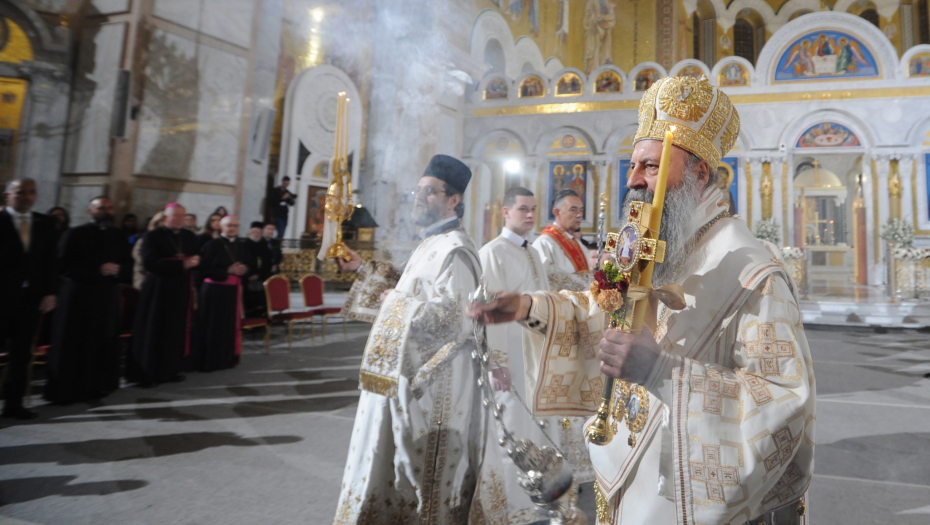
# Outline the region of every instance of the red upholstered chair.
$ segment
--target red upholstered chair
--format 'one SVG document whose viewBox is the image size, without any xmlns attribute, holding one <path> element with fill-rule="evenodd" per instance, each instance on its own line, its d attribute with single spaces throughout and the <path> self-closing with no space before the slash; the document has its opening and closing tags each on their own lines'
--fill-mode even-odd
<svg viewBox="0 0 930 525">
<path fill-rule="evenodd" d="M 299 282 L 306 311 L 312 312 L 313 316 L 322 316 L 322 324 L 321 333 L 325 340 L 325 335 L 327 320 L 329 316 L 334 315 L 340 316 L 342 313 L 342 308 L 332 307 L 327 308 L 323 306 L 323 281 L 320 276 L 309 274 L 302 277 Z M 346 318 L 343 316 L 344 334 L 347 338 Z M 313 329 L 313 323 L 311 318 L 311 333 Z"/>
<path fill-rule="evenodd" d="M 50 346 L 52 327 L 52 318 L 53 312 L 41 314 L 38 323 L 32 346 L 32 356 L 27 371 L 26 396 L 26 406 L 31 405 L 32 387 L 32 382 L 34 371 L 34 367 L 38 365 L 46 365 Z"/>
<path fill-rule="evenodd" d="M 293 324 L 297 321 L 312 319 L 312 312 L 295 312 L 291 311 L 290 302 L 290 283 L 286 278 L 280 275 L 276 275 L 271 277 L 264 282 L 267 304 L 267 313 L 269 322 L 280 321 L 286 322 L 288 327 L 288 349 L 291 350 L 292 334 Z"/>
<path fill-rule="evenodd" d="M 240 312 L 242 312 L 242 317 L 240 327 L 242 331 L 263 327 L 265 328 L 265 335 L 263 340 L 266 347 L 266 355 L 270 355 L 270 322 L 268 318 L 264 317 L 246 317 L 245 312 L 244 304 L 240 304 Z"/>
</svg>

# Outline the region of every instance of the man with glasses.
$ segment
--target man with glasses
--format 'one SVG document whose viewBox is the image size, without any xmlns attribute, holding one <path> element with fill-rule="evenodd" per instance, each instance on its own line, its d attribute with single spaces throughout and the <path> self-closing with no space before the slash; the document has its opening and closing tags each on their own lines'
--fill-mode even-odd
<svg viewBox="0 0 930 525">
<path fill-rule="evenodd" d="M 361 395 L 334 523 L 341 524 L 370 523 L 375 512 L 380 523 L 465 523 L 476 483 L 482 436 L 480 399 L 470 353 L 472 349 L 471 324 L 464 315 L 468 295 L 477 287 L 481 269 L 476 247 L 459 222 L 464 212 L 463 197 L 472 173 L 461 161 L 441 154 L 432 159 L 415 189 L 412 217 L 420 229 L 420 243 L 399 272 L 388 263 L 373 261 L 363 264 L 358 254 L 350 251 L 350 261 L 338 260 L 342 271 L 360 271 L 343 308 L 350 317 L 375 321 L 363 357 L 360 375 Z"/>
<path fill-rule="evenodd" d="M 546 227 L 532 245 L 538 252 L 542 261 L 546 265 L 551 289 L 558 290 L 584 291 L 588 289 L 591 279 L 587 253 L 574 235 L 579 229 L 584 216 L 584 207 L 581 197 L 575 190 L 566 189 L 558 192 L 552 202 L 552 214 L 555 218 L 554 223 Z"/>
</svg>

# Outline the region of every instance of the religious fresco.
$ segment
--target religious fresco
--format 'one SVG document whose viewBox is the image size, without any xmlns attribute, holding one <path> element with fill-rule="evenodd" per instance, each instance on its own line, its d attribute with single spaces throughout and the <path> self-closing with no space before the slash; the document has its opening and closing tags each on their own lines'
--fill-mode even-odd
<svg viewBox="0 0 930 525">
<path fill-rule="evenodd" d="M 638 73 L 635 79 L 635 91 L 639 92 L 646 91 L 651 87 L 653 83 L 662 78 L 662 77 L 658 70 L 651 68 L 645 68 Z"/>
<path fill-rule="evenodd" d="M 484 99 L 487 100 L 508 99 L 509 86 L 505 80 L 501 78 L 495 78 L 486 85 L 484 93 Z"/>
<path fill-rule="evenodd" d="M 738 159 L 734 157 L 722 158 L 717 170 L 717 179 L 716 186 L 724 192 L 726 202 L 729 206 L 729 212 L 734 215 L 738 213 L 739 180 L 737 176 L 738 170 Z"/>
<path fill-rule="evenodd" d="M 325 186 L 307 186 L 308 210 L 304 234 L 305 233 L 311 237 L 316 237 L 322 235 L 326 218 L 325 211 L 326 194 L 328 188 Z"/>
<path fill-rule="evenodd" d="M 801 148 L 828 147 L 856 147 L 861 146 L 859 139 L 853 132 L 846 127 L 837 123 L 825 122 L 812 126 L 805 131 L 797 142 L 796 147 Z"/>
<path fill-rule="evenodd" d="M 556 88 L 556 96 L 569 96 L 580 95 L 582 92 L 582 83 L 580 77 L 574 73 L 566 73 L 559 78 Z"/>
<path fill-rule="evenodd" d="M 608 70 L 601 73 L 597 78 L 595 82 L 595 93 L 622 93 L 622 80 L 619 75 L 614 71 Z"/>
<path fill-rule="evenodd" d="M 548 199 L 549 207 L 549 221 L 554 220 L 551 203 L 558 192 L 565 189 L 571 189 L 576 191 L 581 197 L 583 204 L 587 198 L 585 193 L 588 169 L 588 161 L 553 161 L 549 163 L 549 195 Z"/>
<path fill-rule="evenodd" d="M 926 52 L 917 53 L 910 58 L 908 66 L 908 77 L 925 77 L 930 76 L 930 53 Z"/>
<path fill-rule="evenodd" d="M 731 63 L 722 69 L 718 75 L 718 86 L 723 87 L 746 87 L 750 85 L 749 72 L 745 67 L 738 63 Z"/>
<path fill-rule="evenodd" d="M 817 30 L 804 35 L 787 46 L 777 62 L 773 82 L 787 82 L 860 78 L 876 78 L 880 76 L 880 71 L 872 52 L 865 43 L 858 38 L 842 31 L 832 30 Z"/>
<path fill-rule="evenodd" d="M 705 75 L 701 68 L 695 65 L 690 65 L 682 68 L 677 74 L 678 77 L 689 77 L 698 80 Z"/>
<path fill-rule="evenodd" d="M 543 97 L 545 94 L 545 85 L 540 77 L 536 76 L 529 76 L 522 81 L 520 85 L 519 94 L 519 98 L 528 98 Z"/>
<path fill-rule="evenodd" d="M 623 200 L 629 189 L 627 186 L 629 173 L 631 168 L 631 159 L 619 159 L 617 169 L 617 179 L 615 180 L 616 190 L 618 193 L 616 216 L 617 221 L 621 222 L 625 222 L 626 218 L 622 216 L 622 206 Z"/>
</svg>

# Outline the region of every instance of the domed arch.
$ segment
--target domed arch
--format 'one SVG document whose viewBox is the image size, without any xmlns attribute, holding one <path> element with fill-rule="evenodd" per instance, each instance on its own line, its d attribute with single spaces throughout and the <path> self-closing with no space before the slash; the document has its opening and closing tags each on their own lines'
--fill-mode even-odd
<svg viewBox="0 0 930 525">
<path fill-rule="evenodd" d="M 817 148 L 822 152 L 851 151 L 862 151 L 876 146 L 876 134 L 869 124 L 851 113 L 836 109 L 824 109 L 809 113 L 797 118 L 786 126 L 780 138 L 780 143 L 786 144 L 788 149 L 796 151 L 803 148 L 797 148 L 798 142 L 806 131 L 817 124 L 826 123 L 834 123 L 839 124 L 850 130 L 858 139 L 859 145 L 854 147 L 832 148 Z"/>
<path fill-rule="evenodd" d="M 506 151 L 510 151 L 514 152 L 513 154 L 524 158 L 528 153 L 526 140 L 516 132 L 512 130 L 504 128 L 499 128 L 485 133 L 477 138 L 472 144 L 469 152 L 469 156 L 476 160 L 484 158 L 488 149 L 488 145 L 503 137 L 507 139 L 516 146 L 515 150 L 509 147 Z M 498 147 L 498 151 L 504 151 L 500 149 Z"/>
<path fill-rule="evenodd" d="M 499 45 L 504 57 L 504 69 L 503 74 L 511 78 L 521 77 L 523 66 L 526 62 L 530 63 L 535 71 L 543 72 L 546 64 L 538 47 L 533 39 L 526 36 L 521 36 L 515 40 L 507 22 L 497 10 L 488 8 L 479 13 L 472 27 L 469 45 L 469 53 L 473 59 L 486 64 L 485 56 L 489 43 L 496 41 Z"/>
</svg>

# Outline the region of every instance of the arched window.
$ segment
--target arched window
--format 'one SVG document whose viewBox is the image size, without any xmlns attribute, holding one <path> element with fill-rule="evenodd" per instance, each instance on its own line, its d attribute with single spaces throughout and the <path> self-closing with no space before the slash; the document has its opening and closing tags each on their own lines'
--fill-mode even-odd
<svg viewBox="0 0 930 525">
<path fill-rule="evenodd" d="M 739 14 L 734 26 L 734 47 L 735 55 L 742 57 L 755 65 L 756 59 L 765 42 L 765 31 L 764 22 L 761 16 L 755 11 L 751 9 L 744 9 Z"/>
<path fill-rule="evenodd" d="M 716 33 L 717 25 L 715 12 L 710 0 L 700 0 L 697 6 L 697 9 L 692 19 L 693 29 L 693 44 L 694 58 L 702 61 L 712 68 L 716 61 L 717 34 Z"/>
<path fill-rule="evenodd" d="M 484 53 L 484 60 L 490 71 L 501 73 L 505 73 L 505 55 L 502 46 L 498 40 L 494 39 L 491 39 L 487 41 Z"/>
<path fill-rule="evenodd" d="M 873 24 L 874 26 L 879 27 L 879 16 L 876 10 L 871 8 L 865 10 L 861 12 L 859 16 Z"/>
<path fill-rule="evenodd" d="M 930 10 L 928 10 L 928 0 L 920 0 L 917 2 L 918 12 L 919 38 L 919 43 L 924 44 L 930 43 Z"/>
<path fill-rule="evenodd" d="M 734 27 L 734 43 L 735 55 L 744 58 L 749 61 L 754 63 L 755 53 L 754 49 L 755 45 L 754 29 L 749 21 L 743 18 L 737 18 Z"/>
</svg>

